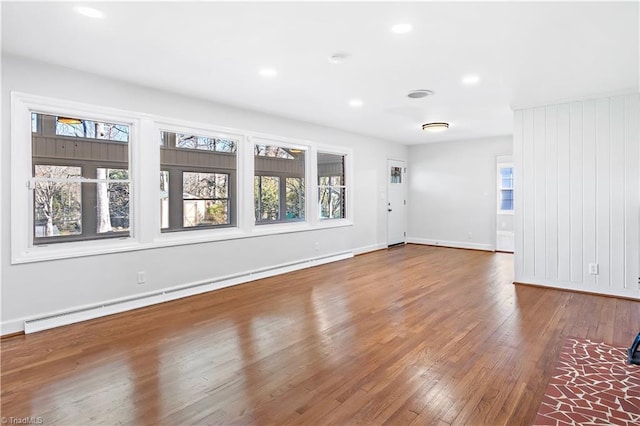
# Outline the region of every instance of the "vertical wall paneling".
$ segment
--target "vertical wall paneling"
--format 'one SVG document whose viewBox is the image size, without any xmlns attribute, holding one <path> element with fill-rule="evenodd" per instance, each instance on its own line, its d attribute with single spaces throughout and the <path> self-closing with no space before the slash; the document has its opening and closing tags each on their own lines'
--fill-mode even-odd
<svg viewBox="0 0 640 426">
<path fill-rule="evenodd" d="M 610 98 L 605 98 L 596 100 L 596 172 L 597 176 L 596 187 L 596 213 L 597 223 L 596 232 L 597 262 L 599 266 L 599 273 L 597 276 L 597 281 L 598 287 L 604 289 L 609 287 L 609 281 L 610 269 L 609 265 L 610 255 L 610 137 Z"/>
<path fill-rule="evenodd" d="M 624 120 L 625 124 L 624 139 L 625 205 L 625 288 L 631 290 L 639 289 L 640 271 L 640 144 L 638 140 L 640 132 L 640 109 L 639 94 L 634 97 L 626 97 L 624 104 Z"/>
<path fill-rule="evenodd" d="M 523 146 L 524 150 L 523 155 L 524 160 L 523 167 L 523 186 L 522 184 L 523 208 L 522 212 L 524 224 L 523 227 L 524 259 L 524 263 L 523 267 L 525 276 L 535 276 L 535 249 L 536 245 L 535 236 L 535 185 L 533 185 L 535 177 L 534 148 L 534 117 L 533 110 L 525 110 L 523 118 Z"/>
<path fill-rule="evenodd" d="M 595 101 L 591 100 L 585 102 L 583 106 L 583 203 L 582 207 L 583 213 L 583 264 L 579 266 L 585 271 L 589 263 L 596 263 L 596 141 L 595 134 L 596 130 L 595 107 Z M 595 276 L 585 273 L 583 282 L 589 286 L 595 285 Z"/>
<path fill-rule="evenodd" d="M 546 133 L 545 129 L 546 125 L 545 120 L 545 108 L 536 108 L 534 111 L 534 173 L 535 185 L 534 190 L 535 194 L 534 198 L 535 208 L 534 214 L 535 230 L 535 253 L 534 268 L 536 276 L 546 276 L 546 223 L 545 219 L 546 207 L 546 166 L 545 137 Z"/>
<path fill-rule="evenodd" d="M 568 143 L 562 143 L 570 137 L 570 111 L 566 104 L 558 106 L 557 142 L 558 148 L 558 237 L 558 280 L 565 282 L 570 280 L 570 266 L 568 260 L 571 254 L 571 237 L 570 228 L 572 212 L 570 201 L 570 197 L 575 188 L 571 185 L 570 176 L 570 172 L 574 169 L 570 168 L 571 148 Z"/>
<path fill-rule="evenodd" d="M 624 208 L 625 202 L 624 197 L 625 187 L 624 176 L 625 170 L 624 165 L 624 98 L 619 96 L 611 98 L 610 119 L 610 244 L 609 263 L 610 273 L 609 278 L 611 287 L 618 288 L 624 288 L 625 260 L 624 217 Z"/>
<path fill-rule="evenodd" d="M 557 126 L 558 110 L 557 106 L 551 106 L 546 109 L 545 123 L 546 123 L 545 147 L 546 157 L 546 200 L 545 204 L 546 208 L 546 245 L 546 278 L 553 280 L 558 279 L 558 171 L 557 148 Z"/>
<path fill-rule="evenodd" d="M 514 212 L 523 212 L 523 195 L 524 185 L 522 185 L 524 164 L 523 159 L 523 111 L 514 111 L 514 146 L 513 150 L 514 172 Z M 523 214 L 516 214 L 514 217 L 514 225 L 515 247 L 514 252 L 521 254 L 514 257 L 514 271 L 516 277 L 523 275 L 524 248 L 523 237 Z"/>
<path fill-rule="evenodd" d="M 640 299 L 639 277 L 640 269 L 640 97 L 638 93 L 518 110 L 515 115 L 514 128 L 514 159 L 516 167 L 515 253 L 516 281 L 528 283 L 628 297 Z M 598 263 L 598 274 L 592 274 L 589 270 L 590 263 Z"/>
<path fill-rule="evenodd" d="M 566 202 L 570 209 L 570 219 L 568 225 L 570 229 L 570 261 L 566 267 L 570 269 L 570 281 L 578 283 L 583 281 L 585 271 L 583 267 L 583 149 L 583 114 L 581 102 L 575 102 L 570 105 L 570 111 L 567 111 L 571 119 L 569 134 L 570 141 L 569 146 L 570 157 L 569 158 L 569 185 L 571 189 L 569 196 Z"/>
</svg>

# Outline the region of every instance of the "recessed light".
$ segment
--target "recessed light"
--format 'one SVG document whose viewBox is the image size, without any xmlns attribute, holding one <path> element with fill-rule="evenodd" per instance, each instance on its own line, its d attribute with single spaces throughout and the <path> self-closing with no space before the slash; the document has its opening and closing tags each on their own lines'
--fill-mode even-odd
<svg viewBox="0 0 640 426">
<path fill-rule="evenodd" d="M 349 106 L 353 107 L 354 108 L 359 108 L 363 106 L 363 101 L 359 99 L 353 99 L 349 101 Z"/>
<path fill-rule="evenodd" d="M 446 130 L 449 128 L 449 124 L 445 122 L 433 122 L 431 123 L 423 124 L 422 127 L 423 130 L 429 132 L 435 133 L 436 132 L 441 132 Z"/>
<path fill-rule="evenodd" d="M 414 99 L 423 98 L 428 96 L 433 95 L 433 91 L 424 89 L 420 89 L 416 90 L 413 90 L 408 93 L 407 96 Z"/>
<path fill-rule="evenodd" d="M 413 28 L 411 24 L 405 23 L 400 23 L 402 24 L 397 24 L 392 26 L 391 29 L 392 32 L 398 34 L 402 34 L 410 32 Z"/>
<path fill-rule="evenodd" d="M 85 16 L 93 18 L 102 18 L 104 14 L 100 11 L 96 9 L 88 7 L 77 7 L 76 10 L 79 13 Z"/>
<path fill-rule="evenodd" d="M 328 58 L 328 61 L 333 64 L 341 64 L 348 56 L 347 54 L 339 53 L 333 55 Z"/>
<path fill-rule="evenodd" d="M 276 70 L 272 68 L 263 68 L 259 70 L 259 74 L 264 77 L 267 78 L 272 78 L 277 76 L 278 74 L 277 70 Z"/>
<path fill-rule="evenodd" d="M 477 84 L 480 80 L 479 76 L 477 75 L 467 75 L 462 78 L 462 83 L 465 85 L 473 85 Z"/>
</svg>

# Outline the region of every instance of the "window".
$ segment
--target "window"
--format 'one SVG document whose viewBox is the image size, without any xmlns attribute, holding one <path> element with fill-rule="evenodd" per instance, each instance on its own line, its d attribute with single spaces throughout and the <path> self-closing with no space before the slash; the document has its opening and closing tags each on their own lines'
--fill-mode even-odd
<svg viewBox="0 0 640 426">
<path fill-rule="evenodd" d="M 13 92 L 11 96 L 11 206 L 11 263 L 17 264 L 170 246 L 353 225 L 348 219 L 351 213 L 350 182 L 351 151 L 335 146 L 318 147 L 312 142 L 258 135 L 251 132 L 168 118 L 63 100 Z"/>
<path fill-rule="evenodd" d="M 255 144 L 254 149 L 254 206 L 255 210 L 254 217 L 257 224 L 281 222 L 305 221 L 305 150 L 291 147 L 284 147 L 261 144 Z"/>
<path fill-rule="evenodd" d="M 238 140 L 226 137 L 197 135 L 186 133 L 163 131 L 160 135 L 161 157 L 160 186 L 160 220 L 162 232 L 196 229 L 235 226 L 235 216 L 235 201 L 236 157 Z"/>
<path fill-rule="evenodd" d="M 32 113 L 32 138 L 33 240 L 35 245 L 94 239 L 129 236 L 129 182 L 128 143 L 129 125 Z"/>
<path fill-rule="evenodd" d="M 513 212 L 513 166 L 504 167 L 500 166 L 498 180 L 499 178 L 498 193 L 499 198 L 498 207 L 499 211 L 508 212 Z"/>
<path fill-rule="evenodd" d="M 345 165 L 345 156 L 336 154 L 318 153 L 317 157 L 318 167 L 318 192 L 319 214 L 320 219 L 334 219 L 345 218 L 346 214 L 345 210 L 346 202 Z"/>
</svg>

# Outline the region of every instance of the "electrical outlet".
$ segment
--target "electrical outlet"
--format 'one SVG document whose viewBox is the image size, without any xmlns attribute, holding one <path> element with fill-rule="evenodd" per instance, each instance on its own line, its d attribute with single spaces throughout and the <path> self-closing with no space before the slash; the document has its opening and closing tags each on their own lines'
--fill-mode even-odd
<svg viewBox="0 0 640 426">
<path fill-rule="evenodd" d="M 144 284 L 146 281 L 146 275 L 144 271 L 141 271 L 137 273 L 137 283 L 140 284 Z"/>
<path fill-rule="evenodd" d="M 599 265 L 596 263 L 589 263 L 588 270 L 589 274 L 594 275 L 598 275 L 599 273 Z"/>
</svg>

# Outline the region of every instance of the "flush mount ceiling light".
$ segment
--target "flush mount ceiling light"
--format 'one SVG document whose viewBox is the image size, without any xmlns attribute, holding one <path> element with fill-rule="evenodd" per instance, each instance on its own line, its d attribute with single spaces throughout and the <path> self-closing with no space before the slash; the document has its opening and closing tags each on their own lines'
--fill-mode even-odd
<svg viewBox="0 0 640 426">
<path fill-rule="evenodd" d="M 353 107 L 354 108 L 359 108 L 363 106 L 363 101 L 359 99 L 353 99 L 349 101 L 349 106 Z"/>
<path fill-rule="evenodd" d="M 449 124 L 445 122 L 434 122 L 430 123 L 427 123 L 422 125 L 422 129 L 425 131 L 434 133 L 437 132 L 441 132 L 446 130 L 449 128 Z"/>
<path fill-rule="evenodd" d="M 88 7 L 77 7 L 76 10 L 79 13 L 85 16 L 93 18 L 102 18 L 104 14 L 100 11 L 96 9 Z"/>
<path fill-rule="evenodd" d="M 423 98 L 428 96 L 433 95 L 433 91 L 424 89 L 420 89 L 416 90 L 413 90 L 408 93 L 407 96 L 414 99 Z"/>
<path fill-rule="evenodd" d="M 259 74 L 263 77 L 268 78 L 272 78 L 277 76 L 278 74 L 277 70 L 276 70 L 272 68 L 263 68 L 259 70 Z"/>
<path fill-rule="evenodd" d="M 413 28 L 411 24 L 405 23 L 401 23 L 392 26 L 391 29 L 392 32 L 398 34 L 404 34 L 410 32 Z"/>
</svg>

